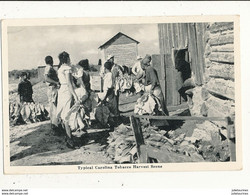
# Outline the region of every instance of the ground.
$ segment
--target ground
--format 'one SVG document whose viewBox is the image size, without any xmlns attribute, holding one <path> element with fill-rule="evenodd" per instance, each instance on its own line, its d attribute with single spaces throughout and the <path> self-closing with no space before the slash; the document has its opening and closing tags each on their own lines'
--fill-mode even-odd
<svg viewBox="0 0 250 195">
<path fill-rule="evenodd" d="M 65 165 L 94 164 L 105 164 L 114 163 L 105 152 L 105 148 L 107 147 L 107 139 L 109 135 L 108 129 L 88 129 L 88 136 L 84 140 L 84 144 L 78 149 L 73 150 L 68 148 L 65 143 L 64 136 L 56 136 L 52 134 L 49 121 L 35 123 L 10 127 L 10 147 L 11 165 L 16 166 L 24 166 L 47 165 Z M 139 96 L 126 97 L 124 93 L 120 97 L 120 105 L 119 107 L 123 115 L 128 116 L 133 110 L 135 102 Z M 33 86 L 34 94 L 33 98 L 35 102 L 40 102 L 47 106 L 47 98 L 46 94 L 47 88 L 45 83 L 41 82 Z M 181 126 L 183 127 L 175 130 L 180 133 L 187 132 L 188 129 L 193 129 L 195 122 L 189 122 Z M 10 96 L 10 100 L 14 100 L 18 94 L 12 93 Z M 169 108 L 172 113 L 175 112 Z"/>
</svg>

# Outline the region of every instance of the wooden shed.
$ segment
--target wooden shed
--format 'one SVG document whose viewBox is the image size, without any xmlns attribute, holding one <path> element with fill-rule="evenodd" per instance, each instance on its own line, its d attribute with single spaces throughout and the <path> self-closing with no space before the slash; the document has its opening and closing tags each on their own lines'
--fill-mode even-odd
<svg viewBox="0 0 250 195">
<path fill-rule="evenodd" d="M 113 37 L 107 41 L 99 47 L 101 55 L 102 63 L 104 64 L 106 61 L 106 57 L 109 55 L 114 55 L 116 63 L 120 65 L 125 65 L 129 67 L 130 67 L 135 63 L 137 55 L 138 55 L 138 49 L 137 44 L 138 46 L 139 42 L 132 38 L 120 32 Z"/>
<path fill-rule="evenodd" d="M 193 76 L 196 85 L 200 85 L 203 83 L 204 63 L 204 52 L 206 40 L 205 41 L 206 23 L 169 23 L 167 24 L 158 24 L 159 41 L 160 49 L 161 63 L 158 68 L 158 73 L 160 78 L 161 84 L 162 89 L 168 105 L 173 105 L 173 106 L 181 104 L 181 103 L 186 100 L 182 98 L 178 90 L 179 89 L 178 84 L 183 81 L 179 81 L 180 77 L 178 76 L 180 73 L 177 68 L 177 64 L 176 64 L 178 53 L 185 53 L 182 56 L 189 65 L 191 70 L 190 77 Z"/>
</svg>

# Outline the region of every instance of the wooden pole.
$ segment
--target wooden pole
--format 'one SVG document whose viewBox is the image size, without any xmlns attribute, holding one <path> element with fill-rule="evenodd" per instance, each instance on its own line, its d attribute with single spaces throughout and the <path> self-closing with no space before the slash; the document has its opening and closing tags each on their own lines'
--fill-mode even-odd
<svg viewBox="0 0 250 195">
<path fill-rule="evenodd" d="M 134 117 L 135 116 L 130 116 L 130 120 L 132 128 L 134 132 L 136 142 L 137 150 L 137 154 L 139 159 L 139 163 L 147 163 L 148 161 L 147 151 L 146 146 L 144 142 L 144 140 L 140 123 L 139 119 Z"/>
<path fill-rule="evenodd" d="M 234 161 L 235 163 L 236 159 L 236 152 L 235 137 L 235 132 L 234 123 L 230 117 L 225 118 L 227 119 L 227 135 L 228 141 L 230 152 L 230 161 Z"/>
</svg>

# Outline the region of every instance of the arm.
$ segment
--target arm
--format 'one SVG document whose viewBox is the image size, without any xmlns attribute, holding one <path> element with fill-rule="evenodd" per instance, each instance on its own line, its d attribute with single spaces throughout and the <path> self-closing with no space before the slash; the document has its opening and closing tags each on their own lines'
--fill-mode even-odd
<svg viewBox="0 0 250 195">
<path fill-rule="evenodd" d="M 137 70 L 137 66 L 136 65 L 138 64 L 133 64 L 135 65 L 131 68 L 133 69 L 131 70 L 134 75 L 137 75 L 136 68 Z"/>
<path fill-rule="evenodd" d="M 19 82 L 18 87 L 18 94 L 21 94 L 21 84 Z"/>
<path fill-rule="evenodd" d="M 32 85 L 29 81 L 29 84 L 30 94 L 33 94 L 33 90 Z"/>
<path fill-rule="evenodd" d="M 19 98 L 19 103 L 23 101 L 23 97 L 21 93 L 22 93 L 22 89 L 21 84 L 20 82 L 18 85 L 18 92 L 19 96 L 20 100 Z"/>
<path fill-rule="evenodd" d="M 109 76 L 105 78 L 104 83 L 104 88 L 103 91 L 104 89 L 103 95 L 104 93 L 104 97 L 102 101 L 105 101 L 108 96 L 110 93 L 112 89 L 112 74 L 109 75 Z"/>
<path fill-rule="evenodd" d="M 73 96 L 76 102 L 77 100 L 78 102 L 78 98 L 73 88 L 72 80 L 72 76 L 70 72 L 68 70 L 65 74 L 67 82 L 68 87 L 70 92 Z"/>
<path fill-rule="evenodd" d="M 154 70 L 152 68 L 149 73 L 150 78 L 151 82 L 151 87 L 152 85 L 151 90 L 151 91 L 154 90 L 155 87 L 157 86 L 158 82 L 157 76 Z"/>
<path fill-rule="evenodd" d="M 45 81 L 52 84 L 58 85 L 60 83 L 56 81 L 55 81 L 47 76 L 49 75 L 47 73 L 45 76 Z"/>
</svg>

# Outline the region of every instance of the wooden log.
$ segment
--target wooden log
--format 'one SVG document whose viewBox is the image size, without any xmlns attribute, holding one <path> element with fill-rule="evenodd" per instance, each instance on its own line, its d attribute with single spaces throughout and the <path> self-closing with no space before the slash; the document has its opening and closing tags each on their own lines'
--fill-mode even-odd
<svg viewBox="0 0 250 195">
<path fill-rule="evenodd" d="M 234 66 L 230 64 L 226 64 L 214 62 L 213 61 L 210 65 L 210 67 L 206 69 L 206 72 L 210 77 L 221 78 L 229 79 L 234 80 Z"/>
<path fill-rule="evenodd" d="M 234 161 L 235 163 L 236 159 L 236 149 L 235 140 L 235 136 L 234 132 L 235 133 L 234 123 L 228 116 L 227 121 L 227 136 L 229 145 L 230 153 L 230 161 Z"/>
<path fill-rule="evenodd" d="M 219 98 L 212 96 L 206 101 L 206 107 L 207 105 L 209 111 L 210 108 L 213 108 L 213 110 L 217 110 L 219 112 L 223 115 L 225 116 L 229 116 L 233 115 L 233 114 L 235 111 L 235 105 L 233 101 L 227 100 L 223 100 Z"/>
<path fill-rule="evenodd" d="M 211 37 L 210 41 L 209 42 L 210 45 L 213 46 L 219 45 L 230 44 L 234 43 L 234 35 L 232 34 L 228 34 L 230 35 L 222 35 Z"/>
<path fill-rule="evenodd" d="M 233 52 L 234 50 L 234 44 L 225 44 L 227 45 L 223 45 L 215 46 L 211 47 L 211 50 L 214 52 Z"/>
<path fill-rule="evenodd" d="M 233 64 L 234 62 L 234 53 L 232 52 L 212 52 L 209 56 L 209 60 L 216 62 L 223 62 Z"/>
<path fill-rule="evenodd" d="M 206 85 L 207 90 L 211 93 L 214 94 L 222 96 L 226 98 L 234 100 L 235 98 L 235 86 L 234 82 L 230 80 L 226 80 L 218 78 L 211 78 L 207 84 Z"/>
<path fill-rule="evenodd" d="M 142 163 L 147 163 L 148 161 L 147 153 L 146 148 L 144 141 L 144 140 L 140 123 L 139 119 L 134 117 L 135 116 L 130 116 L 130 120 L 132 128 L 134 132 L 136 143 L 137 149 L 137 153 L 139 158 L 139 162 Z"/>
<path fill-rule="evenodd" d="M 211 24 L 209 29 L 211 33 L 216 33 L 222 31 L 229 30 L 233 30 L 234 28 L 234 23 L 232 22 L 216 22 L 212 24 Z"/>
</svg>

